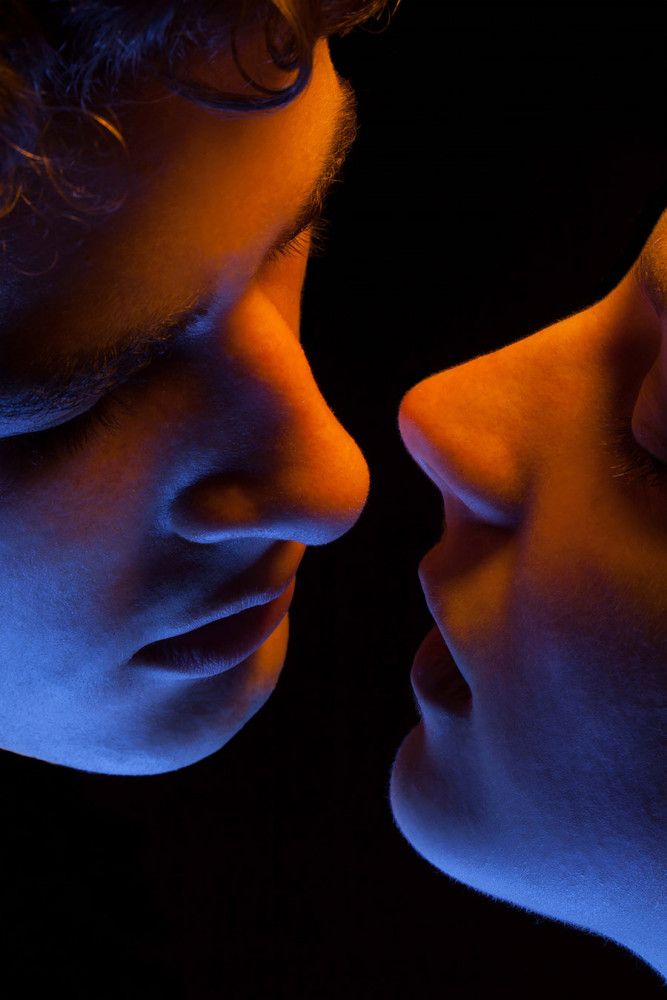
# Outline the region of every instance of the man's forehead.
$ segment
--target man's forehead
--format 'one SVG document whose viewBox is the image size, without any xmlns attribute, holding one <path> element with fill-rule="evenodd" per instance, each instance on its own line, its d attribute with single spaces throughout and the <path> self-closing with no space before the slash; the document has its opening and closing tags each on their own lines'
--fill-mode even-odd
<svg viewBox="0 0 667 1000">
<path fill-rule="evenodd" d="M 40 294 L 48 312 L 52 336 L 62 334 L 64 347 L 87 342 L 92 327 L 112 340 L 129 326 L 137 326 L 162 306 L 175 309 L 224 275 L 240 281 L 249 274 L 258 251 L 257 239 L 270 240 L 280 229 L 291 207 L 311 184 L 329 144 L 342 89 L 330 61 L 326 41 L 320 40 L 311 84 L 286 107 L 264 114 L 253 113 L 228 120 L 224 113 L 195 106 L 178 96 L 155 106 L 139 106 L 128 120 L 128 146 L 139 151 L 131 170 L 146 155 L 155 169 L 138 168 L 132 195 L 119 211 L 88 236 L 65 219 L 55 249 L 61 254 L 57 266 L 48 271 L 48 249 L 44 242 L 43 274 L 15 278 L 37 305 Z M 20 302 L 21 288 L 14 287 L 13 302 Z M 11 331 L 11 320 L 2 326 Z"/>
</svg>

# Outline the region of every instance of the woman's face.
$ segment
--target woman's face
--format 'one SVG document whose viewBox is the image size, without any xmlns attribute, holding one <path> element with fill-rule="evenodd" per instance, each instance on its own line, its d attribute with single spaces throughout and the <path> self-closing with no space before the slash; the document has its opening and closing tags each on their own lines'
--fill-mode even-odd
<svg viewBox="0 0 667 1000">
<path fill-rule="evenodd" d="M 409 452 L 443 494 L 446 525 L 443 538 L 421 561 L 418 573 L 436 626 L 419 649 L 411 676 L 421 720 L 403 742 L 392 770 L 391 803 L 400 830 L 427 860 L 456 879 L 490 895 L 613 938 L 664 967 L 667 755 L 664 739 L 667 704 L 667 323 L 663 299 L 667 281 L 667 211 L 631 271 L 604 300 L 508 347 L 424 379 L 405 395 L 398 414 L 401 433 Z"/>
</svg>

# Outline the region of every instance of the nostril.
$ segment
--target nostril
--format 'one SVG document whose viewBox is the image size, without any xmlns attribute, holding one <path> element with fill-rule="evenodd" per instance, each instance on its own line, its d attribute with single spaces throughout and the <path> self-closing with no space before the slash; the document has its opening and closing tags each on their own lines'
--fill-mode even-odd
<svg viewBox="0 0 667 1000">
<path fill-rule="evenodd" d="M 409 450 L 410 448 L 410 440 L 415 431 L 418 424 L 418 410 L 417 399 L 419 386 L 414 386 L 405 393 L 400 402 L 398 409 L 398 427 L 400 435 Z"/>
<path fill-rule="evenodd" d="M 432 465 L 428 461 L 418 454 L 415 459 L 423 471 L 442 494 L 449 491 L 448 485 L 446 479 L 434 469 Z"/>
<path fill-rule="evenodd" d="M 430 465 L 426 460 L 420 458 L 419 462 L 421 466 L 428 476 L 435 482 L 439 479 L 437 475 Z"/>
<path fill-rule="evenodd" d="M 415 461 L 443 496 L 443 519 L 442 532 L 446 533 L 448 521 L 453 525 L 459 521 L 474 519 L 505 528 L 514 528 L 519 525 L 521 518 L 520 506 L 503 499 L 499 490 L 488 487 L 481 476 L 475 476 L 470 473 L 463 474 L 451 460 L 447 461 L 445 457 L 438 464 L 439 472 L 424 456 L 422 452 L 416 450 L 412 455 Z"/>
<path fill-rule="evenodd" d="M 404 395 L 399 408 L 399 428 L 404 445 L 414 461 L 442 494 L 455 520 L 479 520 L 504 528 L 515 528 L 520 524 L 526 495 L 526 471 L 520 463 L 520 456 L 504 423 L 495 413 L 493 422 L 477 413 L 474 421 L 469 413 L 451 405 L 447 409 L 442 399 L 433 398 L 425 380 Z M 453 397 L 449 394 L 450 405 Z"/>
</svg>

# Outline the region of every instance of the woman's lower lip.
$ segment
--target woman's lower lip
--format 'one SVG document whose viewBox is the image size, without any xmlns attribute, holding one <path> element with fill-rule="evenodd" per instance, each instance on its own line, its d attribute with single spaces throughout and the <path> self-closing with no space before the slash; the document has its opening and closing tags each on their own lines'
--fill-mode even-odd
<svg viewBox="0 0 667 1000">
<path fill-rule="evenodd" d="M 438 628 L 434 627 L 426 636 L 418 649 L 414 659 L 411 674 L 411 682 L 418 702 L 456 715 L 469 715 L 472 703 L 471 692 L 441 634 Z"/>
<path fill-rule="evenodd" d="M 131 658 L 130 663 L 143 668 L 152 668 L 176 676 L 204 678 L 217 675 L 230 669 L 249 657 L 275 630 L 287 613 L 293 596 L 296 582 L 294 577 L 283 593 L 269 603 L 254 607 L 211 623 L 191 633 L 161 642 L 159 651 L 147 647 L 146 652 L 140 651 Z"/>
</svg>

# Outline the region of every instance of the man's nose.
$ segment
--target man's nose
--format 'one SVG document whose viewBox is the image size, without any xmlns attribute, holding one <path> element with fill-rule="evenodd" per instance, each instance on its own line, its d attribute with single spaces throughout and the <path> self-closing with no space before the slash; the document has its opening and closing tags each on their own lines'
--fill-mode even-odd
<svg viewBox="0 0 667 1000">
<path fill-rule="evenodd" d="M 525 486 L 523 471 L 519 461 L 520 449 L 518 441 L 513 379 L 503 377 L 500 351 L 424 378 L 406 393 L 399 406 L 398 423 L 400 433 L 407 450 L 443 494 L 447 515 L 453 510 L 468 518 L 475 518 L 504 528 L 518 525 Z M 455 501 L 448 506 L 448 497 Z"/>
<path fill-rule="evenodd" d="M 207 463 L 179 493 L 171 507 L 172 530 L 195 542 L 215 542 L 234 537 L 266 537 L 295 540 L 307 545 L 326 544 L 351 529 L 363 510 L 370 487 L 369 469 L 360 448 L 337 419 L 320 392 L 298 338 L 269 299 L 259 291 L 247 294 L 226 318 L 206 381 L 211 394 L 205 425 L 198 425 L 207 442 Z"/>
</svg>

